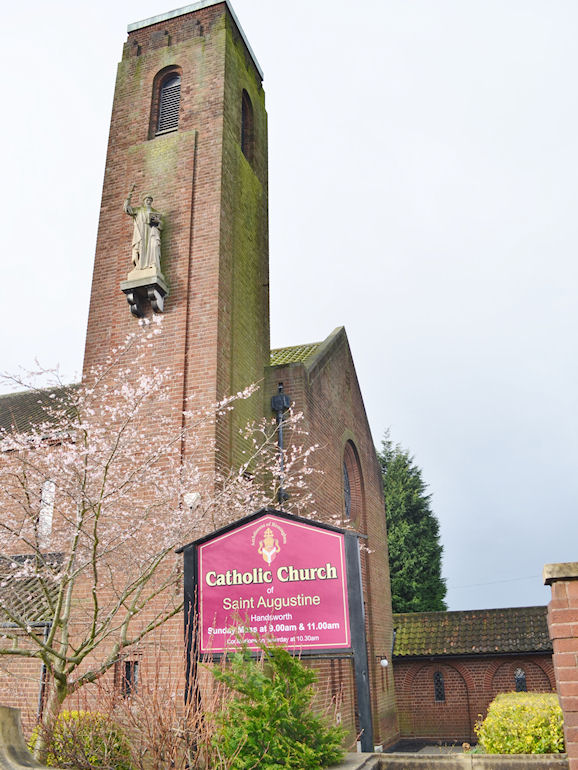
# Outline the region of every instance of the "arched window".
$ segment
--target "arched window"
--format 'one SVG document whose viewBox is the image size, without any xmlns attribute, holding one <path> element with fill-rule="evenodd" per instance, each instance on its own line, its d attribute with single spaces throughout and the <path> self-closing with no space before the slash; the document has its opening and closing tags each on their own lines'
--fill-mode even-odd
<svg viewBox="0 0 578 770">
<path fill-rule="evenodd" d="M 254 160 L 255 143 L 254 130 L 254 122 L 253 107 L 247 91 L 243 90 L 242 94 L 241 117 L 241 149 L 248 161 L 252 164 Z"/>
<path fill-rule="evenodd" d="M 440 670 L 433 673 L 434 694 L 434 698 L 436 702 L 445 702 L 445 687 L 443 674 Z"/>
<path fill-rule="evenodd" d="M 515 684 L 515 688 L 516 692 L 527 692 L 527 687 L 526 676 L 525 671 L 521 668 L 516 668 L 514 674 Z"/>
<path fill-rule="evenodd" d="M 156 134 L 159 134 L 178 129 L 181 86 L 181 78 L 179 74 L 175 72 L 170 72 L 161 83 L 159 92 L 158 115 Z"/>
<path fill-rule="evenodd" d="M 345 518 L 350 520 L 351 516 L 351 486 L 347 467 L 347 463 L 344 460 L 343 467 L 343 473 L 344 495 Z"/>
<path fill-rule="evenodd" d="M 364 513 L 363 486 L 359 459 L 357 451 L 352 441 L 348 441 L 344 449 L 342 470 L 343 484 L 343 494 L 344 516 L 345 520 L 356 520 L 363 528 L 365 525 L 363 513 Z"/>
</svg>

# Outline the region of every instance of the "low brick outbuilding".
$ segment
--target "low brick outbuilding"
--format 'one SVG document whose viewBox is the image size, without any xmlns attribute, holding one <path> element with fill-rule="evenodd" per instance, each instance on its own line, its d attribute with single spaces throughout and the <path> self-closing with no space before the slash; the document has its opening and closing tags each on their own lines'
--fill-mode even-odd
<svg viewBox="0 0 578 770">
<path fill-rule="evenodd" d="M 500 692 L 519 690 L 546 692 L 555 691 L 551 641 L 548 632 L 546 606 L 445 612 L 394 614 L 394 626 L 396 630 L 393 661 L 400 733 L 402 738 L 418 738 L 459 742 L 475 740 L 474 725 L 479 718 L 484 716 L 491 700 Z"/>
</svg>

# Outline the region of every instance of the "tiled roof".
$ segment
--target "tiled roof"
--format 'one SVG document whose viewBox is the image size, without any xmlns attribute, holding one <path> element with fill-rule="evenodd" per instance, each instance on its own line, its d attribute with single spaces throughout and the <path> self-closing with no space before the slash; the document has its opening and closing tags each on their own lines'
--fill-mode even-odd
<svg viewBox="0 0 578 770">
<path fill-rule="evenodd" d="M 62 562 L 62 554 L 43 554 L 44 565 L 34 566 L 34 556 L 24 555 L 9 557 L 0 557 L 0 626 L 4 623 L 31 623 L 47 621 L 52 618 L 51 606 L 55 602 L 58 591 L 58 583 L 51 576 Z"/>
<path fill-rule="evenodd" d="M 394 657 L 417 657 L 539 652 L 552 652 L 552 643 L 549 637 L 547 622 L 547 608 L 543 606 L 531 607 L 444 612 L 412 613 L 394 614 L 393 620 L 396 630 Z"/>
<path fill-rule="evenodd" d="M 290 347 L 282 348 L 271 350 L 270 357 L 270 366 L 279 366 L 302 362 L 314 354 L 322 343 L 312 343 L 310 344 L 298 345 Z"/>
<path fill-rule="evenodd" d="M 67 386 L 25 391 L 0 395 L 0 430 L 25 432 L 30 426 L 38 424 L 50 419 L 45 408 L 54 404 L 55 400 L 65 396 L 74 385 Z"/>
</svg>

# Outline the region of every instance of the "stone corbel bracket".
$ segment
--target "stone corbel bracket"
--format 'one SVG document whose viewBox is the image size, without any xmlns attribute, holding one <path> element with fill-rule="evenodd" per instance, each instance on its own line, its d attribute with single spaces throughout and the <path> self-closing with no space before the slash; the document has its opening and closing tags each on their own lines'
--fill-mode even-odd
<svg viewBox="0 0 578 770">
<path fill-rule="evenodd" d="M 134 270 L 127 276 L 127 280 L 120 283 L 120 288 L 126 297 L 132 314 L 139 319 L 145 316 L 145 304 L 149 301 L 154 313 L 164 313 L 164 298 L 169 295 L 169 288 L 163 274 L 149 268 L 142 270 Z"/>
</svg>

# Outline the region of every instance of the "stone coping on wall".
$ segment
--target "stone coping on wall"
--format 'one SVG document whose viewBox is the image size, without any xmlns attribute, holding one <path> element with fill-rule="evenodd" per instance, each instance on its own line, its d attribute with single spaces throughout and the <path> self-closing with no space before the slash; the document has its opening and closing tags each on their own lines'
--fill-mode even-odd
<svg viewBox="0 0 578 770">
<path fill-rule="evenodd" d="M 341 764 L 329 769 L 336 770 L 415 770 L 559 770 L 568 770 L 568 761 L 565 754 L 553 755 L 508 755 L 462 754 L 432 755 L 428 754 L 388 753 L 386 754 L 348 754 Z"/>
<path fill-rule="evenodd" d="M 571 580 L 578 579 L 578 562 L 568 562 L 566 563 L 555 563 L 545 565 L 543 569 L 543 580 L 544 584 L 549 585 L 559 580 Z"/>
<path fill-rule="evenodd" d="M 27 748 L 22 732 L 20 714 L 20 709 L 0 706 L 0 769 L 5 770 L 48 770 L 45 766 L 37 763 Z"/>
</svg>

